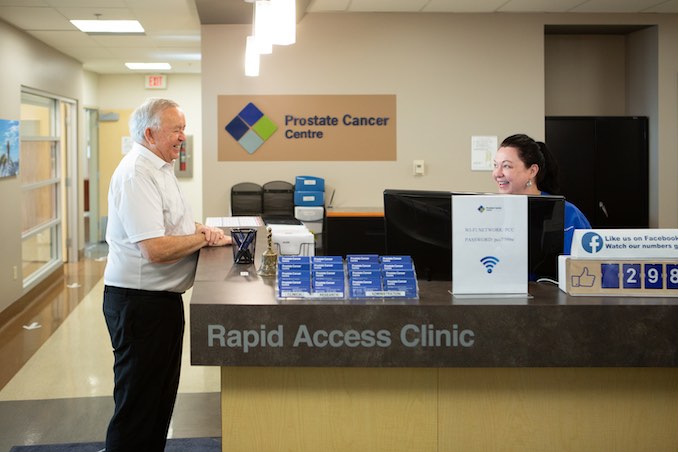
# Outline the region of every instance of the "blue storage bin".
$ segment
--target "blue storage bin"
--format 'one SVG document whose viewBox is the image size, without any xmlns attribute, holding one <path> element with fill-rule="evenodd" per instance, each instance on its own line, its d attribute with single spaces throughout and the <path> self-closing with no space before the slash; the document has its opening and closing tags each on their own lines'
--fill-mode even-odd
<svg viewBox="0 0 678 452">
<path fill-rule="evenodd" d="M 325 186 L 324 179 L 319 177 L 309 176 L 297 176 L 295 180 L 295 190 L 300 191 L 316 191 L 325 192 Z"/>
<path fill-rule="evenodd" d="M 324 205 L 324 191 L 303 191 L 295 190 L 294 195 L 294 204 L 297 206 L 320 206 Z"/>
</svg>

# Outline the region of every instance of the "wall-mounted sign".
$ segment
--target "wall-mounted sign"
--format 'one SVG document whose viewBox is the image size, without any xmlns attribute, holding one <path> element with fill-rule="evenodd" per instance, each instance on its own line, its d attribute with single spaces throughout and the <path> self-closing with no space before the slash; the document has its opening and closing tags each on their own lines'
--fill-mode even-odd
<svg viewBox="0 0 678 452">
<path fill-rule="evenodd" d="M 167 76 L 163 74 L 158 74 L 156 75 L 145 75 L 145 89 L 167 89 Z"/>
<path fill-rule="evenodd" d="M 471 136 L 471 159 L 472 163 L 471 168 L 472 171 L 492 171 L 493 169 L 494 157 L 496 153 L 498 140 L 496 136 Z"/>
<path fill-rule="evenodd" d="M 218 161 L 383 161 L 396 160 L 396 95 L 225 95 L 218 97 Z"/>
</svg>

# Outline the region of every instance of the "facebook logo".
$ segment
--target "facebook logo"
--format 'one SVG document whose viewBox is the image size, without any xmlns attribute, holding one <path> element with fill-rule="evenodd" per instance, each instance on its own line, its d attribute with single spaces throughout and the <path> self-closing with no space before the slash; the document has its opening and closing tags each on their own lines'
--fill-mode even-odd
<svg viewBox="0 0 678 452">
<path fill-rule="evenodd" d="M 598 234 L 594 232 L 589 232 L 584 234 L 582 238 L 582 246 L 585 251 L 591 254 L 594 254 L 601 250 L 603 246 L 603 241 L 602 237 Z"/>
</svg>

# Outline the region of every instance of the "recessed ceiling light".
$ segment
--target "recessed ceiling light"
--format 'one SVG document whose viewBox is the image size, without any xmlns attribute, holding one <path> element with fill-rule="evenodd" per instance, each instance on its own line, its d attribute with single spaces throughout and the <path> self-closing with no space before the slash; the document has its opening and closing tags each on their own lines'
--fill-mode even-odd
<svg viewBox="0 0 678 452">
<path fill-rule="evenodd" d="M 70 20 L 70 22 L 80 30 L 89 33 L 144 33 L 144 30 L 139 21 L 135 20 Z"/>
<path fill-rule="evenodd" d="M 133 63 L 125 63 L 125 65 L 128 69 L 135 70 L 171 70 L 171 65 L 168 63 Z"/>
</svg>

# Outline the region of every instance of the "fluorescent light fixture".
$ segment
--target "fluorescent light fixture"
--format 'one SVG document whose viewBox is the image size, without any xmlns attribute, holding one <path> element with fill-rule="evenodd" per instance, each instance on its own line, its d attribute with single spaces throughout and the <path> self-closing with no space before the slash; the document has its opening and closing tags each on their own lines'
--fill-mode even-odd
<svg viewBox="0 0 678 452">
<path fill-rule="evenodd" d="M 295 43 L 296 39 L 296 0 L 271 0 L 272 15 L 273 19 L 271 35 L 271 42 L 275 45 L 290 45 Z"/>
<path fill-rule="evenodd" d="M 260 62 L 260 56 L 256 48 L 257 45 L 255 36 L 248 36 L 247 38 L 245 56 L 245 76 L 255 77 L 259 76 Z"/>
<path fill-rule="evenodd" d="M 139 63 L 129 62 L 124 64 L 128 69 L 135 70 L 171 70 L 171 65 L 168 63 Z"/>
<path fill-rule="evenodd" d="M 144 33 L 144 30 L 140 23 L 136 20 L 71 20 L 70 22 L 80 30 L 89 33 Z"/>
<path fill-rule="evenodd" d="M 267 0 L 259 0 L 255 1 L 253 31 L 254 43 L 257 53 L 262 54 L 272 54 L 272 49 L 273 25 L 275 20 L 273 13 L 272 3 Z"/>
</svg>

